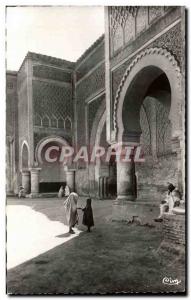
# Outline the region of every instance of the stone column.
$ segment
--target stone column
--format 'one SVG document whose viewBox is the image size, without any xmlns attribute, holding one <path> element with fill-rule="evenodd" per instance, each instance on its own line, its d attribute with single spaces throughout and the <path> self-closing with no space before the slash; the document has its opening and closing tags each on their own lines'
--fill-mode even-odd
<svg viewBox="0 0 191 300">
<path fill-rule="evenodd" d="M 139 216 L 138 210 L 138 203 L 134 200 L 136 200 L 136 184 L 134 154 L 135 156 L 134 145 L 132 144 L 125 144 L 121 146 L 121 154 L 116 154 L 117 174 L 117 198 L 113 201 L 112 210 L 112 220 L 119 220 L 132 221 L 134 216 Z"/>
<path fill-rule="evenodd" d="M 30 171 L 28 170 L 22 170 L 22 187 L 23 187 L 26 194 L 29 194 L 30 190 Z"/>
<path fill-rule="evenodd" d="M 66 183 L 70 190 L 70 192 L 74 192 L 75 190 L 75 170 L 66 170 Z"/>
<path fill-rule="evenodd" d="M 38 196 L 39 192 L 39 177 L 41 168 L 32 168 L 30 169 L 31 175 L 31 195 L 32 197 L 37 196 Z"/>
<path fill-rule="evenodd" d="M 135 200 L 135 169 L 134 162 L 133 160 L 129 162 L 118 161 L 117 164 L 117 202 L 119 202 L 124 200 L 131 201 Z"/>
</svg>

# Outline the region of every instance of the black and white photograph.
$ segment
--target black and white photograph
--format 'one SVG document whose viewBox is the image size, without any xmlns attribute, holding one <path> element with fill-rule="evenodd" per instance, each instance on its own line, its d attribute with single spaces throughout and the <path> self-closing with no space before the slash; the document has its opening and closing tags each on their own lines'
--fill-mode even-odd
<svg viewBox="0 0 191 300">
<path fill-rule="evenodd" d="M 130 6 L 126 5 L 81 6 L 69 5 L 6 5 L 5 10 L 6 96 L 6 154 L 6 209 L 6 295 L 99 295 L 186 295 L 187 290 L 186 235 L 187 224 L 186 207 L 187 194 L 186 173 L 187 166 L 186 155 L 186 84 L 187 6 L 143 6 Z"/>
</svg>

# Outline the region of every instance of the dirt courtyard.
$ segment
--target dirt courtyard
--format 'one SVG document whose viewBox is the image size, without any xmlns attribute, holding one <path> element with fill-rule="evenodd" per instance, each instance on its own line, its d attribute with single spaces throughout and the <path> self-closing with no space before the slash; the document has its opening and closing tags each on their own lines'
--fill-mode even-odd
<svg viewBox="0 0 191 300">
<path fill-rule="evenodd" d="M 111 221 L 112 203 L 110 200 L 101 201 L 99 200 L 93 200 L 92 207 L 93 207 L 95 226 L 91 233 L 87 233 L 85 227 L 81 225 L 82 217 L 81 211 L 79 211 L 80 223 L 78 226 L 79 234 L 43 253 L 12 268 L 8 269 L 7 274 L 7 292 L 10 294 L 30 295 L 28 294 L 92 294 L 144 292 L 161 293 L 178 291 L 183 293 L 185 284 L 184 275 L 184 266 L 183 262 L 173 260 L 169 258 L 160 257 L 157 250 L 161 244 L 162 238 L 161 226 L 154 227 L 144 226 L 115 222 Z M 64 222 L 63 200 L 53 199 L 28 199 L 20 200 L 12 198 L 7 200 L 7 205 L 13 207 L 20 205 L 30 207 L 33 211 L 38 212 L 47 217 L 49 221 Z M 179 285 L 167 285 L 162 282 L 164 277 L 167 277 L 181 281 Z M 80 197 L 79 206 L 85 206 L 85 199 Z M 67 232 L 57 236 L 61 238 L 67 237 Z M 30 241 L 30 231 L 27 234 Z"/>
</svg>

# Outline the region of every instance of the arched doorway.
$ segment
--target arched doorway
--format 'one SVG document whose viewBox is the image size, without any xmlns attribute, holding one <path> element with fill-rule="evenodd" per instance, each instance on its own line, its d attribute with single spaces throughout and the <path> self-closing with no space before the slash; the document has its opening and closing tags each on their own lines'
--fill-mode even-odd
<svg viewBox="0 0 191 300">
<path fill-rule="evenodd" d="M 116 141 L 132 145 L 142 145 L 147 156 L 153 157 L 149 161 L 151 168 L 147 167 L 147 171 L 153 171 L 156 176 L 153 178 L 150 173 L 141 174 L 141 177 L 147 178 L 150 186 L 154 187 L 157 181 L 159 182 L 158 186 L 163 185 L 167 185 L 167 181 L 172 181 L 181 188 L 183 180 L 181 173 L 180 162 L 180 156 L 176 155 L 181 150 L 180 143 L 183 138 L 181 103 L 181 81 L 180 70 L 173 56 L 164 49 L 148 49 L 139 55 L 131 64 L 126 71 L 117 92 L 114 104 L 114 111 L 113 118 Z M 118 198 L 130 200 L 136 199 L 133 195 L 134 186 L 132 188 L 133 180 L 133 162 L 126 165 L 118 164 L 118 184 L 119 188 L 118 193 Z M 161 173 L 162 168 L 156 172 L 154 162 L 162 155 L 164 156 L 168 154 L 172 156 L 174 151 L 175 157 L 171 159 L 171 165 L 165 172 Z M 140 181 L 140 174 L 137 174 L 138 186 Z M 153 109 L 154 114 L 147 111 Z M 151 193 L 156 193 L 156 188 Z M 174 148 L 175 142 L 176 140 L 176 148 Z"/>
<path fill-rule="evenodd" d="M 61 185 L 66 186 L 66 170 L 71 164 L 71 158 L 62 160 L 61 156 L 63 147 L 70 146 L 68 142 L 64 138 L 55 136 L 50 136 L 41 140 L 37 145 L 35 152 L 35 158 L 39 168 L 41 168 L 40 176 L 40 180 L 39 187 L 40 193 L 53 193 L 58 192 Z"/>
</svg>

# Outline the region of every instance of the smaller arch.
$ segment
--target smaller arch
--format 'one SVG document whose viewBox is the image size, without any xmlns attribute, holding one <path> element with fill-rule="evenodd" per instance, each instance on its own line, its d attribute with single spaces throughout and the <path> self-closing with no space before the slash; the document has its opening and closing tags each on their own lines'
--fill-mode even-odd
<svg viewBox="0 0 191 300">
<path fill-rule="evenodd" d="M 63 146 L 70 146 L 68 147 L 72 146 L 67 142 L 67 140 L 62 137 L 56 136 L 49 136 L 47 137 L 46 137 L 39 141 L 36 147 L 35 152 L 35 159 L 38 163 L 42 164 L 43 162 L 41 156 L 42 151 L 45 146 L 49 143 L 53 143 L 54 142 Z"/>
<path fill-rule="evenodd" d="M 57 125 L 58 123 L 58 128 L 64 128 L 64 118 L 60 116 L 60 118 L 59 116 L 57 123 L 58 121 Z"/>
<path fill-rule="evenodd" d="M 44 115 L 46 116 L 43 116 L 42 121 L 42 126 L 45 127 L 50 127 L 50 119 L 48 115 Z"/>
<path fill-rule="evenodd" d="M 69 131 L 72 130 L 72 121 L 70 117 L 68 115 L 65 119 L 64 124 L 64 128 Z"/>
<path fill-rule="evenodd" d="M 24 140 L 21 145 L 21 153 L 20 166 L 20 170 L 28 169 L 29 168 L 30 156 L 29 157 L 30 153 L 29 146 L 26 140 Z"/>
</svg>

